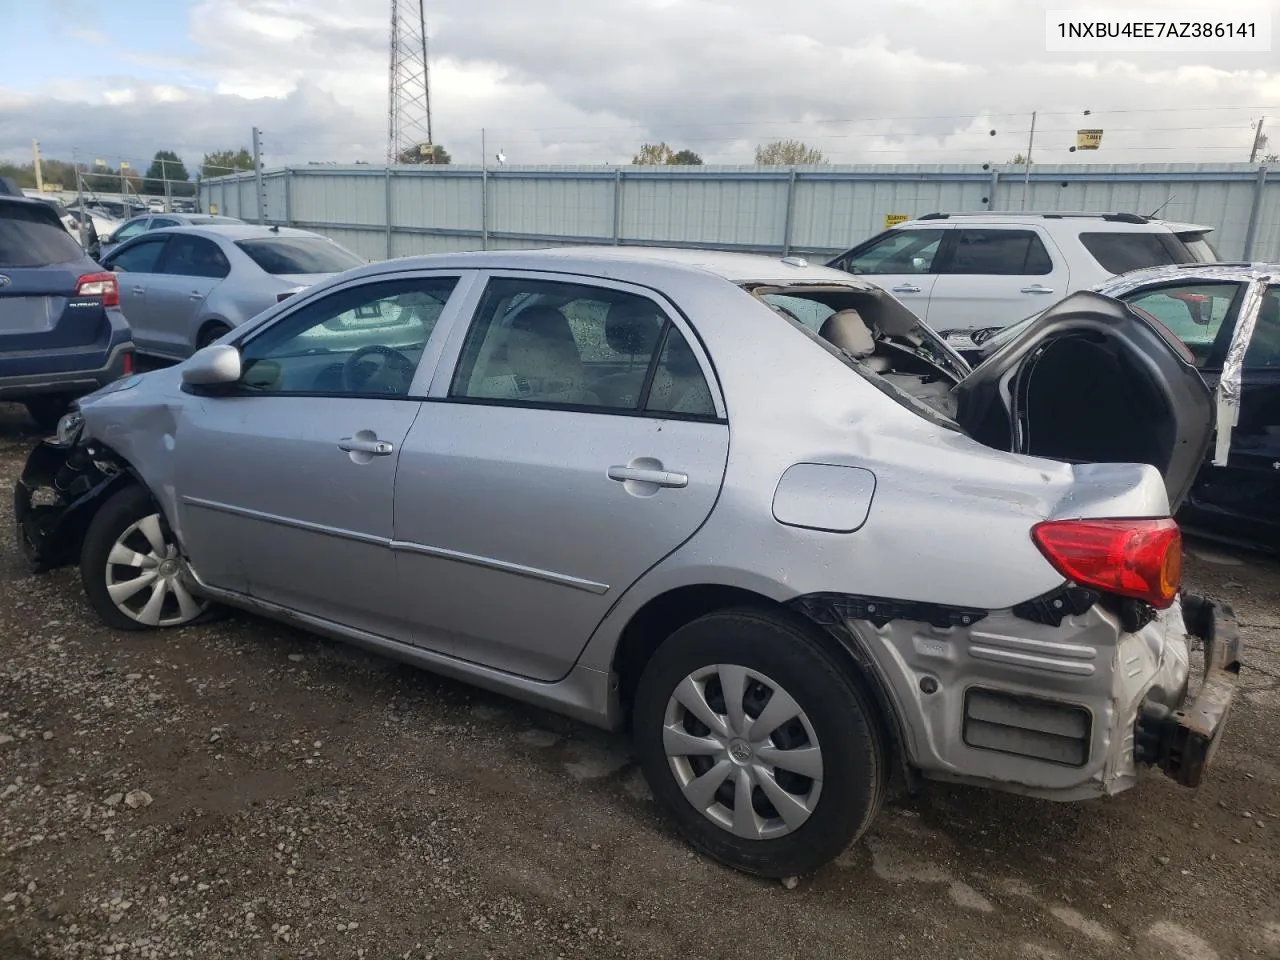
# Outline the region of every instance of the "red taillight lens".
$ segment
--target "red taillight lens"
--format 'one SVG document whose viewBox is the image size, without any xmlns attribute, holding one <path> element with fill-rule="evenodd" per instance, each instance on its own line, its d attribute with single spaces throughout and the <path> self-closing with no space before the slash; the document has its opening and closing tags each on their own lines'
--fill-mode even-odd
<svg viewBox="0 0 1280 960">
<path fill-rule="evenodd" d="M 133 351 L 126 351 L 122 358 L 122 376 L 128 376 L 134 373 L 135 366 L 135 360 Z"/>
<path fill-rule="evenodd" d="M 102 296 L 103 306 L 119 306 L 119 293 L 118 282 L 115 274 L 108 272 L 83 275 L 78 279 L 75 296 Z"/>
<path fill-rule="evenodd" d="M 1055 569 L 1078 584 L 1118 595 L 1142 599 L 1161 609 L 1171 606 L 1180 586 L 1182 555 L 1180 530 L 1172 518 L 1156 519 L 1119 519 L 1050 521 L 1038 524 L 1032 530 L 1033 540 Z"/>
</svg>

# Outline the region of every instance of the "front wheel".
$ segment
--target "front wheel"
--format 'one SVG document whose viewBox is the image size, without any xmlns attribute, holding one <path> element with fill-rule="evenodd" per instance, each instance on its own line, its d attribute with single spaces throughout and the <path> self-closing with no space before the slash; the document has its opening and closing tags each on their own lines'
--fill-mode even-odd
<svg viewBox="0 0 1280 960">
<path fill-rule="evenodd" d="M 141 486 L 129 485 L 111 496 L 94 516 L 84 538 L 80 562 L 82 582 L 90 605 L 107 625 L 117 629 L 132 630 L 181 626 L 197 621 L 209 611 L 210 603 L 190 592 L 177 541 L 151 497 Z"/>
<path fill-rule="evenodd" d="M 201 349 L 205 347 L 219 339 L 231 330 L 230 326 L 220 323 L 212 323 L 200 332 L 196 342 L 197 349 Z"/>
<path fill-rule="evenodd" d="M 868 705 L 854 681 L 806 625 L 769 611 L 741 609 L 709 614 L 679 629 L 661 645 L 645 668 L 637 689 L 633 722 L 636 752 L 656 799 L 668 810 L 681 834 L 699 850 L 734 868 L 762 876 L 783 877 L 805 874 L 835 858 L 866 830 L 879 808 L 885 790 L 888 764 L 882 739 Z"/>
<path fill-rule="evenodd" d="M 57 394 L 50 394 L 29 398 L 24 405 L 28 414 L 41 430 L 50 431 L 55 429 L 61 417 L 68 411 L 73 398 L 69 395 Z"/>
</svg>

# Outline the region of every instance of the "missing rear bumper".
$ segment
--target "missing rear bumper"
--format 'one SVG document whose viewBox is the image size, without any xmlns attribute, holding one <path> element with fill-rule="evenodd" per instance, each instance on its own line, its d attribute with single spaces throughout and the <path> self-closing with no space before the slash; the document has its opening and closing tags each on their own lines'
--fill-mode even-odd
<svg viewBox="0 0 1280 960">
<path fill-rule="evenodd" d="M 1139 711 L 1135 729 L 1135 761 L 1155 766 L 1182 786 L 1198 787 L 1218 748 L 1238 685 L 1242 647 L 1235 615 L 1230 606 L 1196 595 L 1184 594 L 1182 601 L 1184 619 L 1189 633 L 1204 641 L 1205 672 L 1200 691 L 1173 707 L 1148 698 Z"/>
</svg>

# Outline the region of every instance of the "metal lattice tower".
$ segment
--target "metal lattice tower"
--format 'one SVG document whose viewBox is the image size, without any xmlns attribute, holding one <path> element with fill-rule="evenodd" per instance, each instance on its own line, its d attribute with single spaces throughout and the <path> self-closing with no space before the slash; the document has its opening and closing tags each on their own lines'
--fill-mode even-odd
<svg viewBox="0 0 1280 960">
<path fill-rule="evenodd" d="M 388 163 L 396 163 L 405 151 L 423 144 L 435 144 L 432 137 L 427 36 L 423 0 L 391 0 L 390 61 L 389 94 Z M 431 156 L 425 156 L 423 162 L 431 162 Z"/>
</svg>

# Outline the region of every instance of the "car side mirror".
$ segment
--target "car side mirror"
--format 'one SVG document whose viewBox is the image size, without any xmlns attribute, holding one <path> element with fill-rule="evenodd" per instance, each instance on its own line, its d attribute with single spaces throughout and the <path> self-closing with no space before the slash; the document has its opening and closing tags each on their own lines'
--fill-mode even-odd
<svg viewBox="0 0 1280 960">
<path fill-rule="evenodd" d="M 241 357 L 238 348 L 224 344 L 212 344 L 197 351 L 183 364 L 182 379 L 185 384 L 199 386 L 223 385 L 234 383 L 240 380 L 242 373 Z"/>
</svg>

